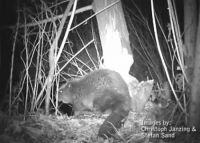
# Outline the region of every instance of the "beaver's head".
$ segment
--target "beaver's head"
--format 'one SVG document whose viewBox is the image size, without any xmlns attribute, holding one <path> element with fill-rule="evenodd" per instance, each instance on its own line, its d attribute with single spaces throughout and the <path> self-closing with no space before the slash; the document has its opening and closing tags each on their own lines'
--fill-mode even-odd
<svg viewBox="0 0 200 143">
<path fill-rule="evenodd" d="M 59 88 L 58 93 L 58 101 L 60 101 L 64 103 L 73 103 L 73 98 L 71 94 L 71 85 L 72 87 L 71 83 L 68 83 L 63 85 Z"/>
</svg>

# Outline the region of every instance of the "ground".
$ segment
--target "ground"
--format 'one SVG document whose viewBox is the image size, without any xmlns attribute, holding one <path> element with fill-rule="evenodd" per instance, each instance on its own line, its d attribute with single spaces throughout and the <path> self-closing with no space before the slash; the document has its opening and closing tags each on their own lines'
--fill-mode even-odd
<svg viewBox="0 0 200 143">
<path fill-rule="evenodd" d="M 148 127 L 152 125 L 151 123 L 144 123 L 144 120 L 158 123 L 165 120 L 167 114 L 167 116 L 171 114 L 174 106 L 174 104 L 170 104 L 170 106 L 163 108 L 155 104 L 148 102 L 145 107 L 144 111 L 139 113 L 133 112 L 131 111 L 124 125 L 117 133 L 116 139 L 104 140 L 100 138 L 97 138 L 98 131 L 101 125 L 105 119 L 107 115 L 97 114 L 99 113 L 84 112 L 74 116 L 70 117 L 66 115 L 59 116 L 53 115 L 47 116 L 41 113 L 39 113 L 32 115 L 28 115 L 24 121 L 24 116 L 19 116 L 11 118 L 1 112 L 0 115 L 0 137 L 1 143 L 36 143 L 110 143 L 117 142 L 115 143 L 134 142 L 156 142 L 157 139 L 152 139 L 148 136 L 144 136 L 144 133 L 150 133 L 149 131 L 142 131 L 143 127 Z M 161 141 L 164 143 L 169 141 L 174 142 L 173 140 L 165 140 L 165 139 Z M 163 128 L 162 124 L 158 125 L 159 124 L 155 125 L 159 128 Z M 156 120 L 156 114 L 160 116 L 160 120 Z M 164 113 L 165 116 L 161 114 Z M 151 132 L 152 133 L 156 132 Z"/>
</svg>

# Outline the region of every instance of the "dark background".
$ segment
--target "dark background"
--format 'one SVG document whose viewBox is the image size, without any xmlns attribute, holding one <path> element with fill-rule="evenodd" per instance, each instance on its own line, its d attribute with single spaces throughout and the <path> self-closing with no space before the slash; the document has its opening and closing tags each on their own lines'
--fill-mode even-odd
<svg viewBox="0 0 200 143">
<path fill-rule="evenodd" d="M 11 56 L 12 46 L 12 42 L 13 35 L 12 30 L 9 29 L 8 26 L 13 25 L 17 22 L 16 21 L 17 15 L 16 17 L 17 1 L 15 0 L 1 0 L 0 3 L 0 73 L 1 71 L 0 80 L 0 91 L 1 97 L 5 92 L 6 87 L 7 89 L 10 67 Z"/>
<path fill-rule="evenodd" d="M 1 71 L 0 78 L 0 97 L 4 97 L 2 96 L 5 95 L 6 91 L 8 88 L 9 80 L 8 82 L 10 71 L 11 58 L 12 50 L 12 43 L 14 35 L 13 31 L 9 27 L 15 25 L 17 18 L 17 7 L 19 2 L 22 6 L 23 4 L 23 0 L 1 0 L 0 3 L 0 73 Z M 166 0 L 154 0 L 155 7 L 157 7 L 157 11 L 158 13 L 162 18 L 162 22 L 166 25 L 165 23 L 168 21 L 168 16 L 167 5 Z M 150 4 L 150 0 L 135 0 L 135 2 L 144 13 L 148 19 L 151 19 Z M 181 0 L 175 0 L 176 3 L 179 20 L 180 25 L 182 30 L 183 28 L 183 1 Z M 19 59 L 20 58 L 16 57 L 15 61 L 17 66 L 19 60 Z M 14 72 L 14 77 L 20 77 L 16 75 L 18 74 L 18 72 Z M 124 3 L 128 2 L 125 0 Z M 12 79 L 15 80 L 19 80 L 17 79 Z"/>
</svg>

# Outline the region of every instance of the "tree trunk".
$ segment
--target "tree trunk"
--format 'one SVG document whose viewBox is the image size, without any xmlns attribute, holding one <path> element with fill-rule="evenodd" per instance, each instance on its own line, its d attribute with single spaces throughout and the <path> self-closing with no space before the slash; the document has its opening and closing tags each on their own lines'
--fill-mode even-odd
<svg viewBox="0 0 200 143">
<path fill-rule="evenodd" d="M 194 127 L 200 132 L 200 113 L 199 109 L 200 103 L 200 11 L 199 13 L 199 17 L 197 33 L 196 43 L 195 54 L 194 67 L 193 76 L 191 92 L 190 109 L 190 122 L 189 122 L 191 127 L 195 126 Z"/>
<path fill-rule="evenodd" d="M 129 72 L 130 68 L 133 63 L 132 53 L 131 50 L 130 46 L 129 35 L 126 24 L 122 7 L 121 2 L 118 0 L 94 0 L 93 5 L 94 11 L 99 14 L 96 15 L 97 19 L 100 37 L 103 51 L 103 59 L 104 61 L 103 66 L 106 68 L 119 72 L 125 79 L 126 81 L 126 76 Z M 102 12 L 98 13 L 98 12 L 102 10 L 104 10 Z M 108 8 L 106 7 L 111 6 Z"/>
<path fill-rule="evenodd" d="M 198 130 L 200 130 L 200 114 L 199 110 L 200 100 L 200 73 L 200 27 L 200 15 L 197 10 L 197 0 L 184 0 L 184 42 L 186 50 L 185 52 L 185 56 L 186 66 L 187 66 L 186 71 L 189 82 L 191 88 L 191 92 L 189 108 L 189 125 L 192 129 L 194 127 Z M 198 19 L 199 21 L 196 20 Z"/>
<path fill-rule="evenodd" d="M 191 83 L 192 77 L 193 68 L 194 62 L 194 54 L 196 42 L 196 38 L 197 24 L 197 7 L 196 0 L 184 0 L 184 42 L 186 50 L 185 53 L 185 59 L 186 63 L 185 63 L 187 67 L 186 69 L 186 73 L 189 81 L 189 83 Z"/>
</svg>

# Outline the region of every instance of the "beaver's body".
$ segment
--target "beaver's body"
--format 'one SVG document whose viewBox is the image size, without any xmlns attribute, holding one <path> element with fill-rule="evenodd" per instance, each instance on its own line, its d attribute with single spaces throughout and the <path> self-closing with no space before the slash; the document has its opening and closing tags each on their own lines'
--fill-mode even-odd
<svg viewBox="0 0 200 143">
<path fill-rule="evenodd" d="M 130 109 L 130 98 L 128 89 L 127 85 L 120 75 L 120 74 L 114 71 L 103 69 L 99 70 L 97 70 L 91 73 L 80 79 L 71 81 L 69 82 L 65 85 L 61 87 L 59 95 L 59 101 L 61 101 L 65 103 L 72 103 L 75 111 L 92 110 L 103 112 L 107 111 L 108 110 L 112 112 L 109 117 L 105 120 L 99 131 L 99 136 L 105 137 L 104 134 L 109 137 L 111 134 L 115 133 L 114 129 L 110 123 L 112 123 L 118 129 L 121 125 L 121 121 L 127 116 Z"/>
</svg>

